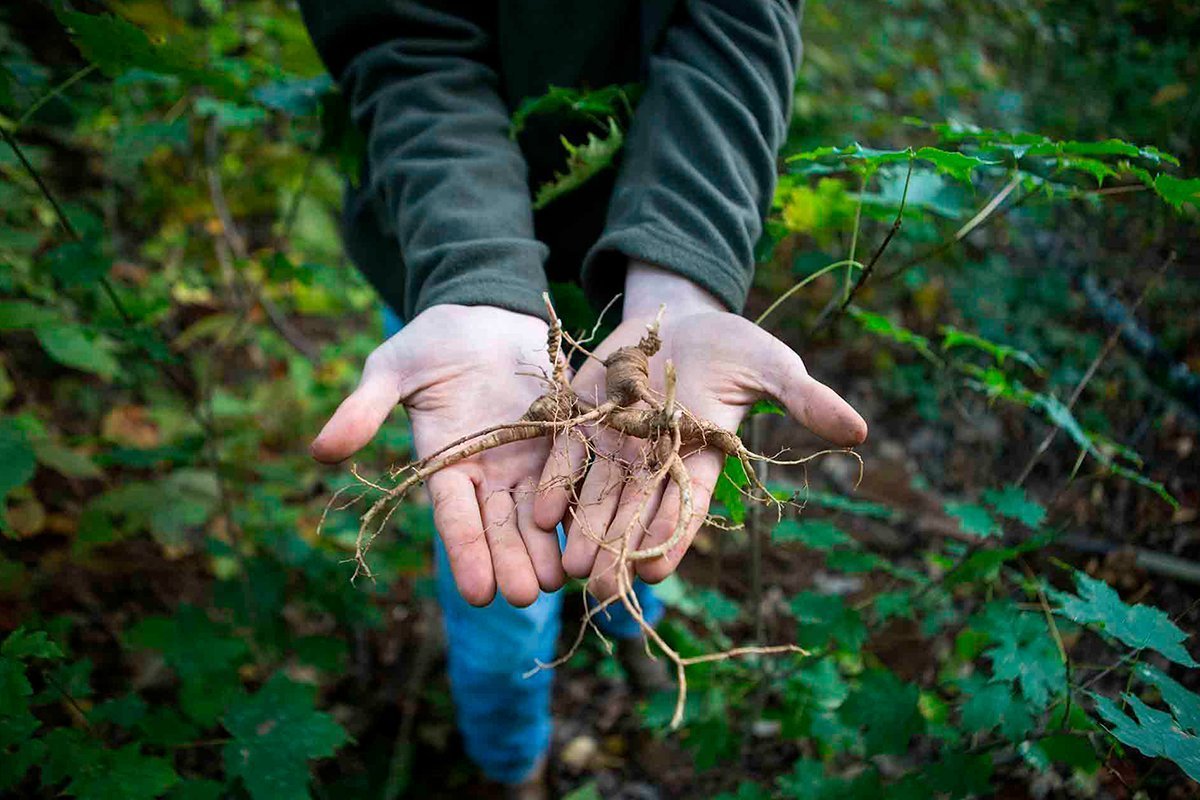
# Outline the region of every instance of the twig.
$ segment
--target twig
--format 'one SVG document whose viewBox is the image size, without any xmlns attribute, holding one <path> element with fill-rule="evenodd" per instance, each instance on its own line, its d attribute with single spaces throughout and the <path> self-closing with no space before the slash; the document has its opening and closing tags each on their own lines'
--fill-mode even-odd
<svg viewBox="0 0 1200 800">
<path fill-rule="evenodd" d="M 872 275 L 877 264 L 902 225 L 915 158 L 910 158 L 903 188 L 901 201 L 895 218 L 889 230 L 860 274 L 856 282 L 834 311 L 830 313 L 830 305 L 826 308 L 814 323 L 810 331 L 810 335 L 830 324 L 846 311 L 854 297 Z"/>
<path fill-rule="evenodd" d="M 898 277 L 912 267 L 925 262 L 948 250 L 975 230 L 987 223 L 1000 218 L 1017 209 L 1029 199 L 1036 196 L 1036 192 L 1027 192 L 1015 202 L 1002 211 L 997 212 L 998 207 L 1019 185 L 1019 175 L 1018 174 L 985 204 L 983 208 L 966 223 L 958 229 L 954 235 L 935 246 L 911 258 L 891 272 L 881 276 L 881 280 L 890 281 Z"/>
</svg>

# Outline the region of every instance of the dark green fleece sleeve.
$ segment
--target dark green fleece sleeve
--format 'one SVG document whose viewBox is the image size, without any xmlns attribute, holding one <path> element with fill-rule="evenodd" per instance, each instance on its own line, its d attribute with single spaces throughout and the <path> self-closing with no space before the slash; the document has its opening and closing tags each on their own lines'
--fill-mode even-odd
<svg viewBox="0 0 1200 800">
<path fill-rule="evenodd" d="M 409 320 L 423 309 L 440 303 L 485 304 L 541 316 L 545 314 L 540 298 L 547 285 L 543 266 L 547 248 L 535 239 L 525 160 L 508 135 L 509 113 L 498 92 L 492 3 L 444 0 L 389 2 L 377 0 L 301 0 L 302 11 L 316 47 L 348 99 L 355 122 L 367 135 L 369 185 L 365 189 L 400 244 L 395 269 L 404 273 L 402 298 L 384 297 Z"/>
<path fill-rule="evenodd" d="M 777 152 L 785 140 L 801 47 L 794 5 L 780 0 L 688 0 L 682 3 L 651 59 L 645 89 L 627 137 L 625 153 L 609 208 L 605 231 L 585 261 L 582 276 L 585 289 L 593 299 L 607 298 L 620 291 L 628 259 L 638 259 L 688 277 L 714 294 L 733 311 L 742 310 L 754 270 L 753 252 L 775 188 Z"/>
</svg>

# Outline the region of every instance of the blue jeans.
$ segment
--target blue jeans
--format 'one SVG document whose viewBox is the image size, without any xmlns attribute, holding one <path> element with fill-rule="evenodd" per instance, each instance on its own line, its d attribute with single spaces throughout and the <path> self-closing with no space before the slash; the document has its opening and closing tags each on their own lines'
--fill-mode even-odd
<svg viewBox="0 0 1200 800">
<path fill-rule="evenodd" d="M 554 659 L 560 624 L 561 592 L 541 593 L 531 606 L 517 609 L 498 595 L 487 607 L 473 607 L 460 596 L 453 578 L 444 546 L 439 538 L 435 545 L 435 583 L 447 640 L 450 684 L 460 730 L 467 753 L 490 779 L 504 783 L 517 783 L 526 778 L 549 747 L 552 725 L 550 706 L 553 671 L 548 669 L 523 677 L 538 664 Z M 636 638 L 642 633 L 639 625 L 618 602 L 596 616 L 597 628 L 612 638 Z M 663 617 L 664 607 L 648 586 L 636 580 L 634 588 L 647 622 L 653 626 Z M 392 311 L 384 309 L 385 333 L 390 337 L 402 327 L 402 322 Z M 558 532 L 561 547 L 566 536 L 560 524 Z"/>
</svg>

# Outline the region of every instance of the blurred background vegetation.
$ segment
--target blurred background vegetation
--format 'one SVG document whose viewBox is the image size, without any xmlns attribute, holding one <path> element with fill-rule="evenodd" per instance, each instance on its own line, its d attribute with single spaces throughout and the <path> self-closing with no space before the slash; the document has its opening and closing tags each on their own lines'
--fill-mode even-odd
<svg viewBox="0 0 1200 800">
<path fill-rule="evenodd" d="M 593 641 L 564 668 L 556 697 L 556 787 L 577 797 L 1198 796 L 1200 708 L 1190 635 L 1200 624 L 1200 458 L 1196 451 L 1199 396 L 1200 8 L 1191 2 L 899 0 L 885 3 L 808 1 L 794 126 L 748 315 L 755 317 L 798 281 L 811 280 L 764 321 L 871 421 L 863 484 L 835 464 L 767 477 L 809 503 L 802 515 L 779 522 L 742 507 L 727 475 L 723 511 L 746 529 L 704 532 L 681 573 L 661 589 L 673 608 L 666 633 L 684 655 L 753 641 L 798 642 L 814 654 L 791 661 L 722 663 L 695 669 L 684 730 L 666 734 L 672 698 L 631 698 L 612 659 Z M 100 798 L 458 797 L 480 787 L 457 742 L 428 580 L 432 527 L 426 507 L 407 504 L 373 552 L 378 584 L 349 584 L 356 517 L 325 506 L 354 477 L 310 461 L 306 444 L 348 389 L 381 334 L 377 301 L 342 254 L 337 224 L 342 184 L 355 174 L 362 147 L 289 2 L 136 1 L 63 5 L 25 1 L 0 8 L 0 499 L 0 795 Z M 357 463 L 370 476 L 406 459 L 410 435 L 399 411 Z M 748 431 L 764 448 L 816 444 L 768 413 Z M 827 264 L 879 254 L 867 281 Z"/>
</svg>

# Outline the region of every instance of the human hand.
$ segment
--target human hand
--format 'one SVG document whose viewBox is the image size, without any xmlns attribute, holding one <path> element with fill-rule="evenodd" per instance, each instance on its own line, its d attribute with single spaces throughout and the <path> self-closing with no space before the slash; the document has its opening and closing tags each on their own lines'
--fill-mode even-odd
<svg viewBox="0 0 1200 800">
<path fill-rule="evenodd" d="M 695 287 L 669 286 L 684 278 L 655 276 L 655 291 L 639 291 L 627 281 L 625 321 L 594 351 L 600 360 L 620 347 L 637 343 L 658 311 L 657 298 L 668 297 L 660 331 L 662 347 L 649 363 L 653 389 L 662 393 L 666 361 L 675 364 L 677 402 L 695 416 L 734 432 L 755 400 L 766 397 L 778 399 L 793 416 L 813 432 L 838 445 L 854 446 L 866 439 L 866 422 L 833 390 L 809 376 L 799 356 L 786 345 L 742 316 L 725 312 L 716 300 Z M 588 469 L 586 464 L 587 446 L 577 438 L 560 437 L 547 463 L 534 509 L 535 524 L 547 529 L 564 518 L 573 499 L 571 488 L 587 468 L 568 530 L 562 565 L 569 576 L 590 578 L 589 591 L 604 600 L 617 592 L 616 554 L 598 542 L 617 543 L 633 525 L 629 550 L 650 548 L 668 541 L 679 517 L 680 491 L 662 481 L 650 487 L 651 470 L 642 451 L 645 443 L 603 428 L 593 431 L 588 445 L 598 454 Z M 684 458 L 691 483 L 694 511 L 684 537 L 662 557 L 637 561 L 636 570 L 645 581 L 658 582 L 674 571 L 703 521 L 725 457 L 711 447 Z M 577 373 L 572 387 L 583 400 L 599 403 L 604 399 L 604 366 L 591 358 Z"/>
<path fill-rule="evenodd" d="M 457 439 L 491 425 L 518 420 L 545 389 L 535 370 L 546 361 L 547 324 L 538 318 L 490 306 L 435 305 L 423 312 L 368 356 L 358 388 L 344 400 L 311 445 L 312 456 L 326 464 L 341 461 L 368 444 L 398 402 L 409 410 L 417 457 L 425 457 Z M 487 605 L 497 591 L 514 606 L 527 606 L 537 598 L 539 588 L 553 592 L 565 581 L 555 526 L 538 527 L 533 514 L 535 488 L 550 446 L 544 437 L 495 447 L 434 473 L 427 480 L 433 503 L 435 525 L 445 545 L 458 590 L 471 605 Z"/>
</svg>

